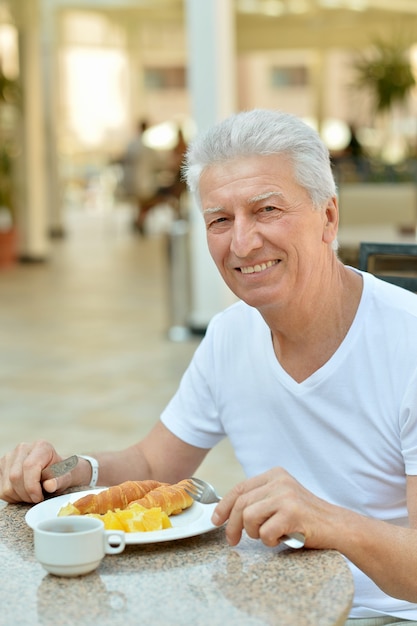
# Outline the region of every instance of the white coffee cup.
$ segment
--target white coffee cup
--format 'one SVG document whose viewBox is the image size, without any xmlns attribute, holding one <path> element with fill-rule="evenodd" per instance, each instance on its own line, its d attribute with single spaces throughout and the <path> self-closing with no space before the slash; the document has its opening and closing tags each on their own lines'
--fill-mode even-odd
<svg viewBox="0 0 417 626">
<path fill-rule="evenodd" d="M 72 516 L 49 519 L 39 522 L 34 529 L 34 537 L 35 555 L 37 559 L 48 572 L 55 575 L 70 577 L 86 574 L 96 569 L 106 554 L 114 554 L 122 552 L 125 546 L 125 535 L 123 531 L 106 531 L 102 521 L 95 518 Z"/>
</svg>

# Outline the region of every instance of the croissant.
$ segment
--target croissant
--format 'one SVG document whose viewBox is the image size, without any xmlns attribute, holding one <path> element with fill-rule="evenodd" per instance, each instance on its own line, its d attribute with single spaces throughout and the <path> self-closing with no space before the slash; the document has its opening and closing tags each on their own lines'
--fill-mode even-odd
<svg viewBox="0 0 417 626">
<path fill-rule="evenodd" d="M 149 492 L 165 484 L 154 480 L 147 480 L 143 481 L 127 481 L 115 486 L 109 488 L 96 494 L 89 494 L 81 498 L 72 504 L 80 514 L 94 513 L 105 514 L 108 510 L 125 509 L 130 502 L 142 498 Z"/>
<path fill-rule="evenodd" d="M 160 507 L 168 516 L 180 513 L 185 509 L 190 507 L 193 503 L 193 498 L 184 490 L 191 485 L 188 480 L 183 480 L 178 483 L 171 485 L 163 484 L 148 492 L 145 496 L 128 504 L 128 509 L 136 503 L 146 508 Z"/>
</svg>

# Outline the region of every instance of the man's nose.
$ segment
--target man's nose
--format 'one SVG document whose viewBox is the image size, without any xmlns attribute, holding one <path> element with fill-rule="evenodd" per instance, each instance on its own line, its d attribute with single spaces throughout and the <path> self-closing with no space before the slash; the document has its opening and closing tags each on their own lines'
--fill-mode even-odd
<svg viewBox="0 0 417 626">
<path fill-rule="evenodd" d="M 257 227 L 256 221 L 247 219 L 235 219 L 232 230 L 232 236 L 230 250 L 238 257 L 243 258 L 249 255 L 253 250 L 262 247 L 262 237 Z"/>
</svg>

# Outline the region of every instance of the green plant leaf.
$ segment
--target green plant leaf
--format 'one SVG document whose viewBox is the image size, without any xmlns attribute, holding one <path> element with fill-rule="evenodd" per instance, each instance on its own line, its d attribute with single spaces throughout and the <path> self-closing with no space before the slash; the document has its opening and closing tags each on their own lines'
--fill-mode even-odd
<svg viewBox="0 0 417 626">
<path fill-rule="evenodd" d="M 367 88 L 371 91 L 374 101 L 375 109 L 378 113 L 390 110 L 395 102 L 403 103 L 416 83 L 408 56 L 408 49 L 405 45 L 395 42 L 385 42 L 381 40 L 376 40 L 373 45 L 373 53 L 369 57 L 364 55 L 358 60 L 355 66 L 357 74 L 357 86 Z"/>
</svg>

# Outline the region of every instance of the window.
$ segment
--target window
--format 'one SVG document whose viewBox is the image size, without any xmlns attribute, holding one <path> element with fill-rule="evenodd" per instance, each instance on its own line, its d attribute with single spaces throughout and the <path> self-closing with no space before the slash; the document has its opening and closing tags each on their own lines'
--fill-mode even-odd
<svg viewBox="0 0 417 626">
<path fill-rule="evenodd" d="M 185 89 L 186 85 L 186 74 L 185 67 L 153 68 L 149 67 L 144 69 L 144 77 L 145 87 L 151 90 L 172 89 Z"/>
<path fill-rule="evenodd" d="M 274 88 L 307 86 L 308 82 L 308 71 L 306 66 L 289 66 L 285 67 L 281 66 L 275 66 L 271 68 L 270 75 L 271 86 Z"/>
</svg>

